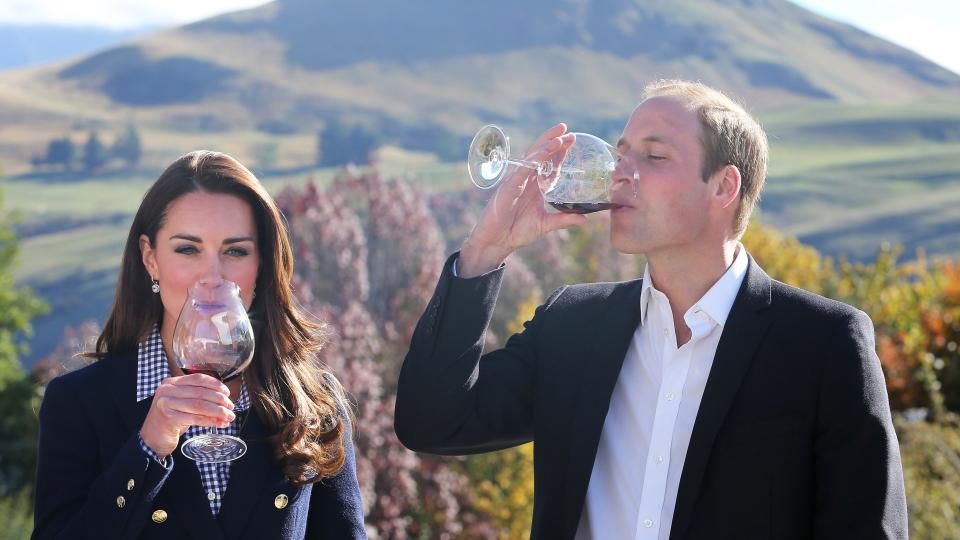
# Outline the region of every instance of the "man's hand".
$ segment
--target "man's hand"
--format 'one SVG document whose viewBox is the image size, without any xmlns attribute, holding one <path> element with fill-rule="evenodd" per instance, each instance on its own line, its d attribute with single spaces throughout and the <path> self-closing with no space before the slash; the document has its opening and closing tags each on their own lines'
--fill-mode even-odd
<svg viewBox="0 0 960 540">
<path fill-rule="evenodd" d="M 517 166 L 501 182 L 494 195 L 488 202 L 477 224 L 463 245 L 457 262 L 458 276 L 465 278 L 475 277 L 498 267 L 513 251 L 536 240 L 550 231 L 586 223 L 584 215 L 547 212 L 539 182 L 547 182 L 552 179 L 539 178 L 535 170 Z M 554 177 L 570 148 L 575 141 L 575 135 L 566 133 L 566 125 L 561 123 L 545 131 L 531 146 L 524 159 L 537 162 L 552 161 Z"/>
</svg>

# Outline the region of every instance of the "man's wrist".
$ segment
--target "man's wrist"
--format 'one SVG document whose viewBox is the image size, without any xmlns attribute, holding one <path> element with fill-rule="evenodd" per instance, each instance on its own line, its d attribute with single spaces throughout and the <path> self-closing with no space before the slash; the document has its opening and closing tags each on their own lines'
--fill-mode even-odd
<svg viewBox="0 0 960 540">
<path fill-rule="evenodd" d="M 456 276 L 465 279 L 476 277 L 496 269 L 501 266 L 512 251 L 501 247 L 493 246 L 477 246 L 467 238 L 462 247 L 459 256 L 455 262 L 456 268 Z"/>
</svg>

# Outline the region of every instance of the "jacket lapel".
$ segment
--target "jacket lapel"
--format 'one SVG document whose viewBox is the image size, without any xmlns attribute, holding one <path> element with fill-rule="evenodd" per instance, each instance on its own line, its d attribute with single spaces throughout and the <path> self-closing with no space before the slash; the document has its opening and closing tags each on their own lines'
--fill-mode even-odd
<svg viewBox="0 0 960 540">
<path fill-rule="evenodd" d="M 201 479 L 195 463 L 180 452 L 179 447 L 173 453 L 174 467 L 161 493 L 168 494 L 164 498 L 171 507 L 171 514 L 179 516 L 177 520 L 184 524 L 189 533 L 197 540 L 213 540 L 222 539 L 223 535 L 210 511 L 209 504 L 204 496 Z M 153 397 L 136 402 L 137 358 L 135 351 L 133 354 L 110 358 L 101 361 L 116 362 L 110 371 L 114 378 L 111 387 L 119 413 L 123 420 L 125 432 L 132 434 L 139 432 L 152 404 Z"/>
<path fill-rule="evenodd" d="M 763 312 L 771 306 L 771 279 L 755 262 L 752 257 L 743 284 L 733 305 L 720 339 L 693 429 L 680 480 L 671 531 L 671 538 L 682 538 L 691 519 L 714 441 L 720 429 L 752 361 L 756 351 L 770 323 L 770 317 Z"/>
<path fill-rule="evenodd" d="M 136 401 L 137 370 L 137 353 L 109 357 L 99 361 L 112 363 L 110 371 L 113 377 L 110 387 L 118 411 L 123 420 L 126 433 L 137 433 L 141 427 L 152 403 L 152 397 L 139 402 Z"/>
<path fill-rule="evenodd" d="M 594 323 L 597 332 L 589 358 L 590 369 L 582 371 L 581 390 L 571 433 L 577 434 L 578 444 L 571 445 L 568 460 L 569 482 L 564 494 L 563 514 L 564 524 L 563 529 L 572 538 L 580 518 L 602 430 L 613 390 L 619 375 L 630 342 L 640 320 L 640 299 L 643 280 L 636 280 L 619 285 L 605 301 L 606 307 L 602 316 Z"/>
</svg>

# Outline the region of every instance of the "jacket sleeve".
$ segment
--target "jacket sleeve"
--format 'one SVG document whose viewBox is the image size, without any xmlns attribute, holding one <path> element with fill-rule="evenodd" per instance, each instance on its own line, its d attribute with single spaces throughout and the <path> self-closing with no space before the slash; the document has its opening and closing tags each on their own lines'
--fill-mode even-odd
<svg viewBox="0 0 960 540">
<path fill-rule="evenodd" d="M 347 423 L 347 428 L 344 434 L 345 460 L 343 467 L 337 475 L 316 483 L 312 486 L 306 537 L 311 540 L 334 539 L 366 540 L 367 536 L 365 528 L 363 507 L 356 470 L 356 461 L 351 427 L 348 419 L 342 417 Z"/>
<path fill-rule="evenodd" d="M 100 454 L 104 450 L 90 415 L 111 413 L 84 408 L 71 385 L 77 381 L 58 378 L 48 384 L 41 408 L 34 515 L 33 539 L 136 538 L 147 521 L 152 501 L 162 487 L 173 467 L 173 460 L 168 459 L 166 467 L 149 458 L 140 447 L 138 433 L 134 434 L 106 461 Z"/>
<path fill-rule="evenodd" d="M 411 450 L 450 455 L 480 453 L 511 447 L 533 440 L 533 404 L 537 363 L 537 333 L 543 311 L 564 289 L 557 291 L 526 325 L 522 332 L 511 337 L 504 348 L 482 355 L 484 336 L 494 308 L 504 268 L 474 278 L 464 279 L 451 276 L 451 265 L 458 254 L 454 254 L 446 263 L 435 292 L 417 326 L 399 376 L 395 413 L 395 430 L 401 442 Z"/>
<path fill-rule="evenodd" d="M 907 511 L 902 468 L 898 442 L 892 421 L 883 374 L 875 349 L 874 327 L 866 314 L 857 310 L 847 321 L 846 325 L 838 325 L 838 335 L 829 342 L 833 353 L 824 367 L 822 376 L 814 447 L 815 459 L 816 508 L 815 537 L 852 539 L 859 538 L 907 538 Z"/>
</svg>

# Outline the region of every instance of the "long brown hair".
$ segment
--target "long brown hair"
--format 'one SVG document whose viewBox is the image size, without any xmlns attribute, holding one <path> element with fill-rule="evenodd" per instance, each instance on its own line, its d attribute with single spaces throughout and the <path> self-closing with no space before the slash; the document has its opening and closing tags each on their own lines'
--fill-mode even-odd
<svg viewBox="0 0 960 540">
<path fill-rule="evenodd" d="M 151 280 L 142 262 L 138 238 L 145 234 L 155 246 L 157 232 L 162 227 L 170 204 L 185 194 L 198 191 L 227 194 L 239 197 L 251 206 L 256 222 L 261 263 L 256 285 L 257 294 L 250 309 L 255 328 L 257 345 L 253 362 L 244 373 L 244 381 L 252 397 L 253 408 L 270 430 L 274 456 L 291 482 L 298 484 L 315 482 L 336 474 L 345 461 L 344 439 L 346 431 L 342 417 L 348 416 L 348 408 L 340 382 L 318 361 L 317 354 L 325 342 L 326 331 L 323 325 L 312 321 L 298 308 L 292 296 L 293 256 L 283 216 L 267 191 L 248 169 L 228 155 L 209 151 L 195 151 L 179 158 L 166 169 L 145 195 L 131 226 L 127 239 L 114 300 L 103 331 L 97 341 L 94 357 L 134 351 L 162 318 L 163 308 L 159 296 L 150 292 Z"/>
</svg>

